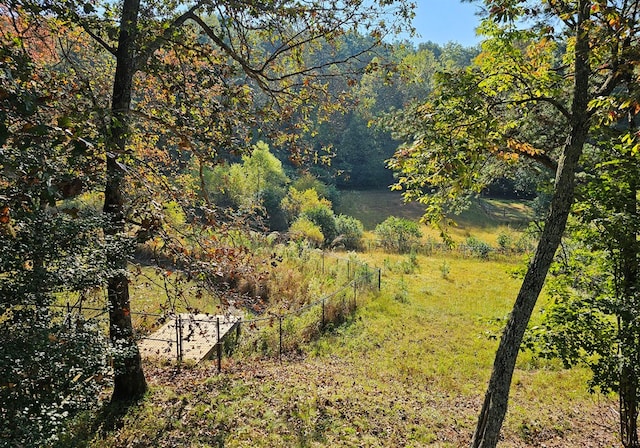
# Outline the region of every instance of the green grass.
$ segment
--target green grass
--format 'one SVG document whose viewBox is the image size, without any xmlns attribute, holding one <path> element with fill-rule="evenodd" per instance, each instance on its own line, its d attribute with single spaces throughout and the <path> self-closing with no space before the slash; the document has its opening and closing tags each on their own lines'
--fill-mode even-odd
<svg viewBox="0 0 640 448">
<path fill-rule="evenodd" d="M 520 201 L 485 198 L 479 198 L 472 201 L 470 207 L 458 216 L 452 216 L 453 224 L 447 230 L 454 241 L 459 243 L 464 242 L 466 238 L 472 236 L 497 248 L 497 237 L 502 233 L 510 234 L 517 240 L 532 218 L 532 211 L 526 203 Z M 421 219 L 424 213 L 424 207 L 416 203 L 405 203 L 399 192 L 384 190 L 372 191 L 342 191 L 341 202 L 335 212 L 350 215 L 360 220 L 368 232 L 368 240 L 376 240 L 372 232 L 376 226 L 389 216 L 400 217 L 417 221 Z M 441 241 L 439 230 L 428 224 L 424 224 L 422 228 L 425 240 Z"/>
<path fill-rule="evenodd" d="M 276 358 L 236 357 L 225 360 L 224 373 L 218 376 L 212 364 L 174 370 L 171 366 L 153 364 L 145 365 L 152 389 L 144 401 L 129 411 L 122 427 L 94 438 L 89 447 L 145 447 L 168 446 L 201 447 L 400 447 L 461 447 L 468 443 L 480 408 L 497 343 L 494 337 L 509 311 L 519 282 L 508 273 L 514 266 L 506 262 L 419 256 L 414 273 L 406 275 L 401 268 L 404 256 L 373 253 L 369 261 L 385 265 L 382 292 L 362 301 L 353 319 L 285 356 L 281 363 Z M 614 446 L 615 428 L 614 420 L 601 415 L 614 404 L 611 398 L 587 395 L 585 384 L 587 373 L 583 368 L 565 371 L 552 362 L 536 361 L 527 354 L 522 355 L 514 378 L 511 405 L 504 429 L 503 447 L 544 446 Z M 397 289 L 407 289 L 406 300 L 398 300 Z M 445 279 L 440 268 L 444 260 L 450 265 Z"/>
<path fill-rule="evenodd" d="M 414 203 L 405 203 L 402 198 L 399 192 L 395 192 L 388 190 L 370 190 L 366 191 L 343 191 L 341 194 L 340 206 L 336 207 L 336 212 L 346 214 L 359 219 L 367 230 L 372 230 L 388 216 L 394 216 L 418 220 L 424 212 L 424 208 L 418 204 Z"/>
<path fill-rule="evenodd" d="M 283 358 L 244 351 L 224 360 L 223 373 L 218 375 L 214 363 L 178 368 L 170 364 L 145 364 L 145 369 L 151 389 L 143 401 L 129 410 L 120 427 L 92 435 L 87 445 L 94 448 L 179 446 L 184 447 L 459 447 L 468 446 L 490 374 L 500 331 L 512 306 L 520 281 L 511 275 L 519 263 L 505 257 L 482 261 L 450 252 L 421 255 L 393 255 L 374 251 L 361 256 L 370 264 L 382 267 L 382 292 L 359 298 L 357 312 L 343 323 L 298 344 L 285 335 L 285 345 L 289 350 Z M 586 393 L 587 369 L 563 370 L 557 362 L 540 360 L 521 352 L 513 381 L 509 410 L 500 447 L 611 447 L 616 445 L 615 398 Z M 529 210 L 520 204 L 501 201 L 486 201 L 460 219 L 462 232 L 492 242 L 498 233 L 525 221 Z M 369 216 L 368 226 L 385 213 L 403 217 L 382 200 L 389 192 L 367 195 L 378 208 L 375 212 L 363 209 L 361 216 Z M 287 322 L 287 329 L 301 334 L 318 316 L 310 312 L 295 322 Z M 538 319 L 544 296 L 533 318 Z M 275 338 L 273 327 L 266 337 Z"/>
<path fill-rule="evenodd" d="M 372 230 L 388 216 L 395 216 L 415 220 L 419 220 L 424 213 L 424 207 L 417 203 L 405 203 L 400 192 L 385 190 L 371 190 L 367 191 L 342 191 L 340 205 L 336 208 L 336 212 L 350 215 L 360 220 L 367 230 Z M 456 217 L 451 217 L 456 221 L 458 230 L 465 231 L 484 229 L 494 230 L 499 227 L 509 226 L 519 228 L 527 225 L 532 216 L 530 208 L 521 201 L 481 198 L 473 201 L 469 209 Z"/>
</svg>

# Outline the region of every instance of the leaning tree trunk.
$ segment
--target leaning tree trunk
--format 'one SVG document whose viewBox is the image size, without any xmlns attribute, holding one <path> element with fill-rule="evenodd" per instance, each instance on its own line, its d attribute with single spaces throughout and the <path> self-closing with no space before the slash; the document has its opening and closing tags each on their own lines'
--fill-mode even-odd
<svg viewBox="0 0 640 448">
<path fill-rule="evenodd" d="M 105 227 L 105 235 L 114 240 L 116 249 L 107 249 L 107 262 L 115 269 L 116 274 L 108 279 L 108 294 L 110 326 L 110 338 L 116 350 L 114 365 L 115 373 L 112 401 L 135 400 L 143 395 L 147 388 L 142 366 L 140 354 L 135 340 L 130 312 L 130 301 L 127 274 L 127 257 L 125 251 L 118 249 L 116 241 L 125 235 L 125 219 L 123 194 L 124 173 L 118 160 L 124 155 L 129 135 L 129 111 L 131 103 L 133 76 L 135 72 L 134 45 L 140 4 L 140 0 L 124 0 L 116 60 L 116 69 L 112 97 L 112 114 L 106 168 L 106 178 L 104 210 L 110 221 Z"/>
<path fill-rule="evenodd" d="M 588 37 L 584 24 L 589 14 L 589 0 L 581 0 L 579 4 L 578 23 L 576 31 L 574 95 L 571 112 L 571 132 L 559 163 L 550 210 L 533 259 L 528 268 L 505 329 L 502 335 L 496 355 L 490 380 L 471 445 L 474 448 L 494 448 L 497 444 L 501 428 L 507 409 L 510 386 L 518 354 L 524 333 L 548 272 L 561 241 L 574 197 L 574 176 L 588 133 L 588 81 L 590 73 L 588 59 L 589 50 Z"/>
</svg>

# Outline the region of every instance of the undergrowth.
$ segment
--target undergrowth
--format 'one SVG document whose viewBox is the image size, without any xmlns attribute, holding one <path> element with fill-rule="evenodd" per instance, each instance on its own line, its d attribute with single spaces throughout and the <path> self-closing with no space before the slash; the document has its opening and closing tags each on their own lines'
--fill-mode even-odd
<svg viewBox="0 0 640 448">
<path fill-rule="evenodd" d="M 149 363 L 145 366 L 151 389 L 145 400 L 130 410 L 121 421 L 121 425 L 103 434 L 77 430 L 87 438 L 89 447 L 325 447 L 350 446 L 379 447 L 458 447 L 468 445 L 490 372 L 497 340 L 489 334 L 499 334 L 519 283 L 508 273 L 514 266 L 507 262 L 416 256 L 417 269 L 409 276 L 399 268 L 407 257 L 377 253 L 367 255 L 369 263 L 393 268 L 383 269 L 382 292 L 358 295 L 356 309 L 325 309 L 325 313 L 344 313 L 322 328 L 319 307 L 283 319 L 284 334 L 281 357 L 278 351 L 278 319 L 268 320 L 252 342 L 265 348 L 242 347 L 224 361 L 222 374 L 218 374 L 213 363 L 185 367 Z M 519 360 L 501 446 L 598 447 L 614 446 L 615 418 L 606 412 L 614 404 L 609 397 L 588 395 L 585 387 L 586 369 L 565 370 L 553 363 L 523 355 Z M 397 300 L 398 291 L 406 291 L 407 300 Z"/>
<path fill-rule="evenodd" d="M 491 370 L 495 350 L 520 282 L 512 274 L 519 265 L 519 259 L 504 251 L 515 245 L 520 235 L 504 228 L 475 230 L 472 241 L 480 249 L 471 258 L 456 252 L 434 250 L 398 255 L 374 251 L 361 256 L 369 265 L 358 264 L 354 254 L 329 257 L 298 245 L 272 245 L 262 250 L 271 251 L 278 262 L 268 268 L 269 293 L 260 311 L 248 312 L 238 343 L 227 352 L 220 375 L 215 364 L 180 365 L 147 361 L 144 366 L 151 388 L 145 399 L 109 425 L 101 424 L 101 416 L 84 416 L 74 422 L 65 446 L 116 447 L 461 447 L 469 444 Z M 501 447 L 614 447 L 617 417 L 609 411 L 616 407 L 611 396 L 589 395 L 586 389 L 587 369 L 564 370 L 557 362 L 539 359 L 521 352 L 513 380 L 510 405 L 501 440 Z M 371 287 L 364 290 L 341 289 L 355 275 Z M 472 237 L 468 229 L 459 229 L 460 242 Z M 506 211 L 518 216 L 525 214 L 512 203 Z M 484 240 L 507 255 L 485 250 Z M 377 292 L 378 272 L 369 266 L 381 267 L 381 291 Z"/>
</svg>

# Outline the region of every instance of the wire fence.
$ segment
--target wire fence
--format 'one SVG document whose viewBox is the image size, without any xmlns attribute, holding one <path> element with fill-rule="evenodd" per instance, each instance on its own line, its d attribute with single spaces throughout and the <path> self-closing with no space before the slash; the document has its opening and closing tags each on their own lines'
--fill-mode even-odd
<svg viewBox="0 0 640 448">
<path fill-rule="evenodd" d="M 178 362 L 189 360 L 195 361 L 215 357 L 219 371 L 223 355 L 228 354 L 235 350 L 281 358 L 285 354 L 299 349 L 300 345 L 316 337 L 329 327 L 345 321 L 357 309 L 359 292 L 369 289 L 379 290 L 381 286 L 381 270 L 352 258 L 334 257 L 323 252 L 319 259 L 315 260 L 321 273 L 341 278 L 335 267 L 340 264 L 346 280 L 336 289 L 328 293 L 312 299 L 308 299 L 304 305 L 291 309 L 269 312 L 265 315 L 240 316 L 229 313 L 224 315 L 184 314 L 175 314 L 169 323 L 153 335 L 142 339 L 141 345 L 146 353 L 150 352 L 148 348 L 152 346 L 158 356 L 170 357 Z M 330 268 L 328 258 L 332 258 L 335 264 Z"/>
<path fill-rule="evenodd" d="M 305 298 L 304 303 L 292 309 L 282 309 L 259 314 L 235 313 L 231 311 L 221 314 L 210 314 L 195 312 L 182 312 L 174 309 L 161 313 L 141 312 L 132 310 L 130 314 L 139 336 L 138 345 L 143 357 L 170 359 L 178 363 L 199 361 L 203 359 L 215 359 L 220 372 L 222 368 L 222 358 L 237 350 L 247 354 L 256 354 L 262 356 L 276 356 L 281 359 L 285 354 L 298 351 L 303 344 L 317 337 L 322 333 L 346 321 L 357 310 L 360 294 L 367 290 L 381 290 L 381 269 L 367 264 L 353 257 L 340 257 L 333 253 L 321 252 L 305 260 L 302 268 L 334 279 L 336 287 L 330 292 Z M 64 305 L 55 305 L 62 309 L 65 323 L 71 326 L 76 319 L 95 322 L 106 332 L 108 328 L 108 308 L 86 306 L 81 298 L 74 303 L 68 302 Z"/>
<path fill-rule="evenodd" d="M 434 254 L 456 254 L 464 258 L 473 258 L 488 259 L 493 257 L 521 255 L 532 251 L 534 247 L 533 240 L 524 237 L 513 243 L 494 246 L 480 240 L 473 238 L 468 238 L 466 242 L 453 245 L 454 246 L 432 239 L 422 242 L 416 243 L 412 243 L 402 250 L 392 249 L 387 246 L 384 241 L 378 240 L 367 240 L 363 248 L 367 252 L 376 252 L 382 250 L 393 253 L 414 253 L 422 255 L 430 256 Z"/>
<path fill-rule="evenodd" d="M 299 270 L 334 280 L 329 292 L 309 296 L 293 307 L 268 311 L 264 314 L 252 313 L 246 309 L 217 314 L 207 314 L 187 309 L 180 310 L 172 307 L 159 313 L 132 310 L 130 314 L 138 337 L 138 345 L 143 356 L 170 359 L 178 363 L 199 361 L 203 359 L 216 359 L 218 370 L 222 370 L 222 357 L 238 351 L 244 354 L 282 358 L 284 354 L 300 352 L 304 344 L 319 337 L 323 333 L 346 321 L 358 307 L 359 294 L 366 289 L 381 290 L 381 268 L 372 267 L 353 256 L 340 256 L 333 252 L 315 251 L 304 251 L 290 256 L 302 260 Z M 514 254 L 523 252 L 522 248 L 493 248 L 485 244 L 460 244 L 453 248 L 432 240 L 412 246 L 411 252 L 429 255 L 435 252 L 457 252 L 464 257 L 471 256 L 487 258 L 492 254 Z M 103 331 L 108 332 L 108 307 L 87 307 L 81 296 L 76 303 L 61 306 L 65 323 L 71 328 L 75 316 L 82 316 L 82 320 L 98 322 Z M 380 241 L 369 241 L 369 250 L 379 250 Z"/>
</svg>

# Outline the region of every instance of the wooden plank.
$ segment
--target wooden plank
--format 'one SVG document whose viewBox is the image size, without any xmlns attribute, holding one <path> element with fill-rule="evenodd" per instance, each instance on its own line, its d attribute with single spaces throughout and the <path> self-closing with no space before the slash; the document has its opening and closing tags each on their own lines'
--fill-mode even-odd
<svg viewBox="0 0 640 448">
<path fill-rule="evenodd" d="M 177 321 L 181 322 L 182 346 L 182 359 L 198 362 L 210 358 L 215 351 L 218 341 L 224 341 L 225 336 L 236 328 L 240 321 L 240 317 L 234 316 L 199 314 L 180 314 L 178 319 L 174 317 L 149 337 L 141 339 L 138 344 L 141 356 L 148 358 L 176 359 L 178 351 L 177 343 Z M 217 334 L 217 323 L 219 319 L 220 335 Z"/>
</svg>

